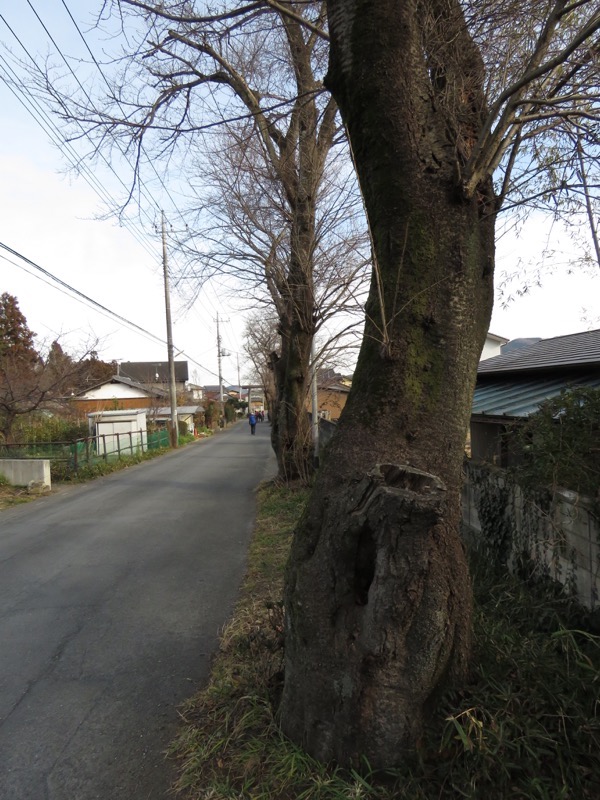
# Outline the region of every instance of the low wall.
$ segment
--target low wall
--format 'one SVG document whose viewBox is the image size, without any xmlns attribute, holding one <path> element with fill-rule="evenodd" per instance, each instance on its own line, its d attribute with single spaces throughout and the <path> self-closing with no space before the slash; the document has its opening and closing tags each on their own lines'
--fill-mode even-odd
<svg viewBox="0 0 600 800">
<path fill-rule="evenodd" d="M 516 564 L 520 556 L 527 555 L 534 569 L 562 583 L 586 608 L 593 609 L 600 607 L 600 524 L 592 502 L 587 498 L 566 490 L 557 491 L 550 501 L 540 501 L 529 497 L 500 469 L 467 462 L 462 504 L 463 524 L 466 533 L 476 544 L 481 543 L 491 555 L 511 568 Z"/>
<path fill-rule="evenodd" d="M 51 487 L 50 464 L 50 459 L 0 459 L 0 475 L 2 475 L 8 480 L 10 484 L 17 486 L 27 486 L 32 482 Z"/>
</svg>

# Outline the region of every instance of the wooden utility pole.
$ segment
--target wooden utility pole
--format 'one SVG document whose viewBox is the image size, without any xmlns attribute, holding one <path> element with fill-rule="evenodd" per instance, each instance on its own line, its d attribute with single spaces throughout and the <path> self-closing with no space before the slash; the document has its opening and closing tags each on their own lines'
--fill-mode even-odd
<svg viewBox="0 0 600 800">
<path fill-rule="evenodd" d="M 314 336 L 311 347 L 311 377 L 312 433 L 313 455 L 313 463 L 316 469 L 319 465 L 319 427 L 318 404 L 318 371 L 316 362 L 315 343 Z"/>
<path fill-rule="evenodd" d="M 168 356 L 169 376 L 169 390 L 171 415 L 170 428 L 170 440 L 172 448 L 177 448 L 178 444 L 178 430 L 177 407 L 174 355 L 174 348 L 173 344 L 168 273 L 167 254 L 164 212 L 161 212 L 162 228 L 162 246 L 165 302 Z"/>
<path fill-rule="evenodd" d="M 216 322 L 217 328 L 217 342 L 218 364 L 219 395 L 220 415 L 220 424 L 222 421 L 222 426 L 225 427 L 224 408 L 223 388 L 222 369 L 222 359 L 221 340 L 220 331 L 219 316 L 217 312 Z"/>
</svg>

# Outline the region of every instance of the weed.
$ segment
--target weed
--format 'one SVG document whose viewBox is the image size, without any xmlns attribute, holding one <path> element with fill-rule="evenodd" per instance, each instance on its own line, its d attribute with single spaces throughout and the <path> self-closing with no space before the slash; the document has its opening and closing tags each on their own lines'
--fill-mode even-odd
<svg viewBox="0 0 600 800">
<path fill-rule="evenodd" d="M 224 631 L 209 686 L 186 704 L 182 712 L 185 724 L 169 753 L 180 762 L 176 791 L 189 800 L 459 800 L 597 800 L 600 796 L 600 640 L 586 629 L 587 618 L 569 598 L 548 584 L 526 585 L 516 577 L 499 576 L 476 562 L 473 566 L 475 587 L 474 649 L 471 682 L 459 692 L 448 694 L 427 730 L 417 756 L 396 769 L 376 774 L 365 764 L 362 770 L 349 772 L 317 763 L 280 734 L 274 710 L 281 680 L 283 609 L 281 604 L 283 573 L 293 527 L 304 505 L 306 493 L 268 485 L 259 492 L 259 515 L 249 557 L 248 575 L 234 617 Z"/>
</svg>

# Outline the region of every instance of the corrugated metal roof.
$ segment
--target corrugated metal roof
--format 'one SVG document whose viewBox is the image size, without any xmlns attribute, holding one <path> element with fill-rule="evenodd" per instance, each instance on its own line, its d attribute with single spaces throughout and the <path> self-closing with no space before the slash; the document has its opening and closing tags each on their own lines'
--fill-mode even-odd
<svg viewBox="0 0 600 800">
<path fill-rule="evenodd" d="M 542 340 L 523 348 L 503 353 L 481 362 L 478 368 L 478 375 L 526 370 L 534 370 L 562 368 L 572 366 L 600 364 L 600 329 Z"/>
<path fill-rule="evenodd" d="M 600 373 L 592 373 L 566 379 L 560 378 L 517 380 L 500 380 L 479 385 L 475 390 L 472 408 L 472 415 L 501 416 L 517 418 L 527 417 L 538 410 L 540 403 L 547 399 L 557 396 L 564 389 L 579 386 L 594 388 L 600 388 Z"/>
<path fill-rule="evenodd" d="M 194 405 L 190 405 L 186 406 L 177 406 L 177 414 L 191 414 L 202 413 L 204 410 L 202 406 Z M 162 407 L 157 409 L 148 409 L 149 416 L 170 416 L 171 412 L 171 407 Z"/>
</svg>

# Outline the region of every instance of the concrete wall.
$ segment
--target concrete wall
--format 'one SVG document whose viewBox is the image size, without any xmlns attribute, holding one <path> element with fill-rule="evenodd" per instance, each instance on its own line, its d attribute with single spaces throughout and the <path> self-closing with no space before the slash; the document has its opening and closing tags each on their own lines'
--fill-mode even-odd
<svg viewBox="0 0 600 800">
<path fill-rule="evenodd" d="M 50 459 L 0 459 L 0 475 L 3 475 L 12 485 L 19 486 L 28 486 L 31 482 L 40 483 L 51 488 L 50 465 Z"/>
<path fill-rule="evenodd" d="M 527 552 L 534 568 L 563 584 L 586 607 L 592 609 L 600 607 L 600 524 L 589 499 L 565 490 L 556 491 L 551 507 L 545 510 L 540 504 L 526 498 L 521 489 L 508 481 L 504 471 L 467 462 L 467 473 L 463 491 L 463 523 L 467 534 L 476 541 L 483 528 L 478 512 L 481 491 L 477 486 L 477 481 L 485 470 L 486 480 L 492 480 L 497 487 L 505 490 L 504 518 L 511 533 L 512 550 L 508 562 L 509 567 L 514 566 L 515 555 Z"/>
</svg>

